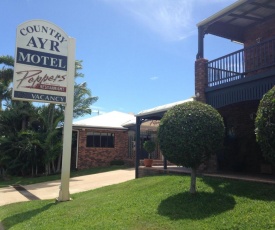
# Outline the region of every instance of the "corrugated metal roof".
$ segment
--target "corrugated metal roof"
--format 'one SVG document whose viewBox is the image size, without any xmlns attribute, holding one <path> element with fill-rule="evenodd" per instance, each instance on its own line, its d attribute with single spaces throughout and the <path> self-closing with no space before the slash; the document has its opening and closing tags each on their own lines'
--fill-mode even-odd
<svg viewBox="0 0 275 230">
<path fill-rule="evenodd" d="M 205 34 L 211 34 L 240 42 L 244 42 L 244 32 L 247 27 L 253 26 L 261 23 L 270 18 L 275 16 L 275 0 L 240 0 L 227 7 L 213 15 L 197 24 L 198 27 L 202 28 Z"/>
<path fill-rule="evenodd" d="M 145 116 L 150 119 L 154 118 L 157 113 L 157 115 L 161 114 L 163 115 L 167 110 L 175 106 L 176 105 L 184 103 L 189 101 L 193 101 L 193 97 L 189 99 L 175 102 L 159 106 L 139 112 L 136 116 L 132 114 L 124 113 L 116 111 L 114 111 L 104 114 L 85 119 L 74 122 L 73 123 L 73 128 L 90 128 L 113 129 L 127 129 L 127 127 L 131 126 L 136 124 L 136 117 L 143 117 Z M 148 123 L 147 125 L 151 127 L 157 126 L 158 125 Z M 155 120 L 158 120 L 162 117 L 157 117 L 159 118 Z"/>
<path fill-rule="evenodd" d="M 186 100 L 180 101 L 179 101 L 163 105 L 155 107 L 150 109 L 144 110 L 138 113 L 136 116 L 139 117 L 151 115 L 157 114 L 165 112 L 169 109 L 175 106 L 176 105 L 184 103 L 189 101 L 193 101 L 195 99 L 191 98 Z"/>
<path fill-rule="evenodd" d="M 117 129 L 128 129 L 122 126 L 126 123 L 135 120 L 135 116 L 132 114 L 124 113 L 116 111 L 112 111 L 112 112 L 107 113 L 89 118 L 78 121 L 77 122 L 73 122 L 73 127 L 81 127 L 85 128 L 89 127 L 98 128 L 103 128 L 108 129 L 106 128 Z"/>
</svg>

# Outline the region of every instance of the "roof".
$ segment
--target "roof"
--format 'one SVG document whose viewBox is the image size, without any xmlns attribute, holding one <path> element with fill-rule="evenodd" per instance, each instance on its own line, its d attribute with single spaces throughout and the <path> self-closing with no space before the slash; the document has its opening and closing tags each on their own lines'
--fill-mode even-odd
<svg viewBox="0 0 275 230">
<path fill-rule="evenodd" d="M 191 98 L 190 99 L 179 101 L 163 105 L 155 107 L 150 109 L 144 110 L 140 112 L 136 115 L 136 117 L 140 117 L 148 119 L 154 119 L 156 120 L 161 119 L 165 112 L 169 109 L 175 106 L 186 102 L 192 101 L 195 99 Z"/>
<path fill-rule="evenodd" d="M 73 122 L 73 127 L 90 127 L 97 128 L 124 129 L 128 129 L 122 126 L 122 125 L 130 121 L 135 120 L 135 116 L 132 114 L 124 113 L 116 111 L 112 111 L 112 112 L 107 113 L 89 118 L 85 119 L 75 122 Z"/>
<path fill-rule="evenodd" d="M 198 27 L 203 29 L 204 34 L 212 34 L 221 37 L 240 42 L 244 43 L 244 32 L 246 28 L 259 24 L 275 15 L 275 1 L 265 0 L 239 0 L 220 11 L 206 19 L 197 24 Z"/>
<path fill-rule="evenodd" d="M 127 128 L 136 124 L 136 117 L 139 117 L 154 120 L 160 120 L 166 111 L 176 105 L 184 103 L 189 101 L 193 101 L 193 97 L 189 99 L 175 102 L 159 106 L 139 112 L 136 116 L 132 114 L 115 111 L 85 119 L 74 122 L 73 123 L 73 128 L 85 128 L 118 129 L 129 129 Z M 158 126 L 158 124 L 154 122 L 144 123 L 144 128 L 148 127 L 152 128 Z"/>
</svg>

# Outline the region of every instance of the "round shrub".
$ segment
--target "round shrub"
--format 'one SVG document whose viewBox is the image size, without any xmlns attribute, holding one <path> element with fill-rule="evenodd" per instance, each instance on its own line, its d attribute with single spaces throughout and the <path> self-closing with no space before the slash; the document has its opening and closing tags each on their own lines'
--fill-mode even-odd
<svg viewBox="0 0 275 230">
<path fill-rule="evenodd" d="M 256 139 L 259 144 L 263 154 L 264 158 L 268 161 L 274 164 L 275 164 L 275 87 L 274 87 L 266 93 L 261 100 L 257 111 L 257 115 L 255 121 L 255 125 Z"/>
<path fill-rule="evenodd" d="M 148 153 L 152 153 L 155 149 L 155 142 L 148 140 L 143 143 L 143 147 Z"/>
<path fill-rule="evenodd" d="M 155 150 L 156 146 L 155 142 L 151 141 L 152 140 L 148 140 L 143 143 L 143 147 L 148 154 L 148 158 L 151 159 L 151 155 L 154 150 Z"/>
<path fill-rule="evenodd" d="M 195 169 L 206 160 L 222 146 L 224 135 L 224 124 L 221 115 L 212 106 L 196 101 L 188 102 L 176 106 L 167 111 L 161 120 L 158 130 L 158 137 L 160 148 L 164 156 L 171 162 L 175 164 L 193 168 Z"/>
</svg>

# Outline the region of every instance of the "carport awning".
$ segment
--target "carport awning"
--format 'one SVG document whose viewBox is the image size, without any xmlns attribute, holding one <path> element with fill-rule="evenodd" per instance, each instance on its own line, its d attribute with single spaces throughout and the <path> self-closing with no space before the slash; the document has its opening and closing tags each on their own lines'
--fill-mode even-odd
<svg viewBox="0 0 275 230">
<path fill-rule="evenodd" d="M 163 117 L 164 113 L 170 109 L 171 108 L 177 105 L 182 104 L 187 102 L 192 101 L 195 99 L 191 98 L 190 99 L 179 101 L 163 105 L 155 107 L 150 109 L 144 110 L 140 112 L 137 114 L 136 115 L 137 118 L 149 120 L 159 120 Z"/>
<path fill-rule="evenodd" d="M 175 106 L 181 104 L 195 100 L 192 98 L 189 99 L 159 106 L 139 112 L 136 116 L 136 152 L 135 177 L 138 178 L 140 161 L 141 149 L 140 131 L 141 123 L 146 121 L 149 120 L 159 120 L 162 118 L 166 111 Z M 167 162 L 165 158 L 164 159 L 164 169 L 167 169 Z"/>
</svg>

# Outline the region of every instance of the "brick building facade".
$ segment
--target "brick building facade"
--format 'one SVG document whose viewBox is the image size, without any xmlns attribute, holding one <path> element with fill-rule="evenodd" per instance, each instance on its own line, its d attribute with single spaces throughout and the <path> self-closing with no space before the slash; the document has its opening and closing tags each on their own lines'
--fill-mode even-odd
<svg viewBox="0 0 275 230">
<path fill-rule="evenodd" d="M 109 166 L 112 161 L 120 160 L 122 161 L 126 158 L 128 151 L 128 132 L 127 130 L 97 129 L 93 129 L 89 128 L 91 129 L 80 130 L 78 140 L 78 169 L 84 169 L 94 167 L 105 166 Z M 101 133 L 110 133 L 114 134 L 114 147 L 87 147 L 87 134 L 92 132 Z"/>
<path fill-rule="evenodd" d="M 73 123 L 73 128 L 75 135 L 73 147 L 72 158 L 72 169 L 85 169 L 93 167 L 105 166 L 109 166 L 113 161 L 123 161 L 127 158 L 128 152 L 129 137 L 129 133 L 128 128 L 123 126 L 123 124 L 127 124 L 135 122 L 135 116 L 132 114 L 128 114 L 114 111 L 109 113 L 101 115 L 78 121 Z"/>
<path fill-rule="evenodd" d="M 256 172 L 261 172 L 261 163 L 264 162 L 260 149 L 256 141 L 254 124 L 257 110 L 260 100 L 265 93 L 275 85 L 275 2 L 263 0 L 240 0 L 198 24 L 198 50 L 197 59 L 195 63 L 195 92 L 198 100 L 210 104 L 218 110 L 224 119 L 226 130 L 226 136 L 223 150 L 206 163 L 206 170 L 212 171 L 221 170 Z M 206 34 L 212 34 L 227 39 L 233 40 L 243 44 L 244 49 L 223 56 L 212 61 L 207 60 L 204 56 L 204 48 L 203 39 Z"/>
<path fill-rule="evenodd" d="M 135 133 L 136 127 L 136 118 L 133 114 L 129 114 L 115 111 L 101 115 L 78 121 L 73 123 L 73 141 L 72 146 L 71 169 L 85 169 L 93 167 L 108 166 L 115 163 L 124 163 L 131 166 L 134 166 L 136 157 L 136 137 Z M 156 140 L 156 129 L 158 125 L 158 121 L 147 121 L 142 124 L 140 140 L 142 149 L 142 144 L 147 139 Z M 161 159 L 160 148 L 156 148 L 153 155 L 153 159 Z M 141 160 L 147 158 L 148 154 L 146 151 L 142 150 Z"/>
</svg>

